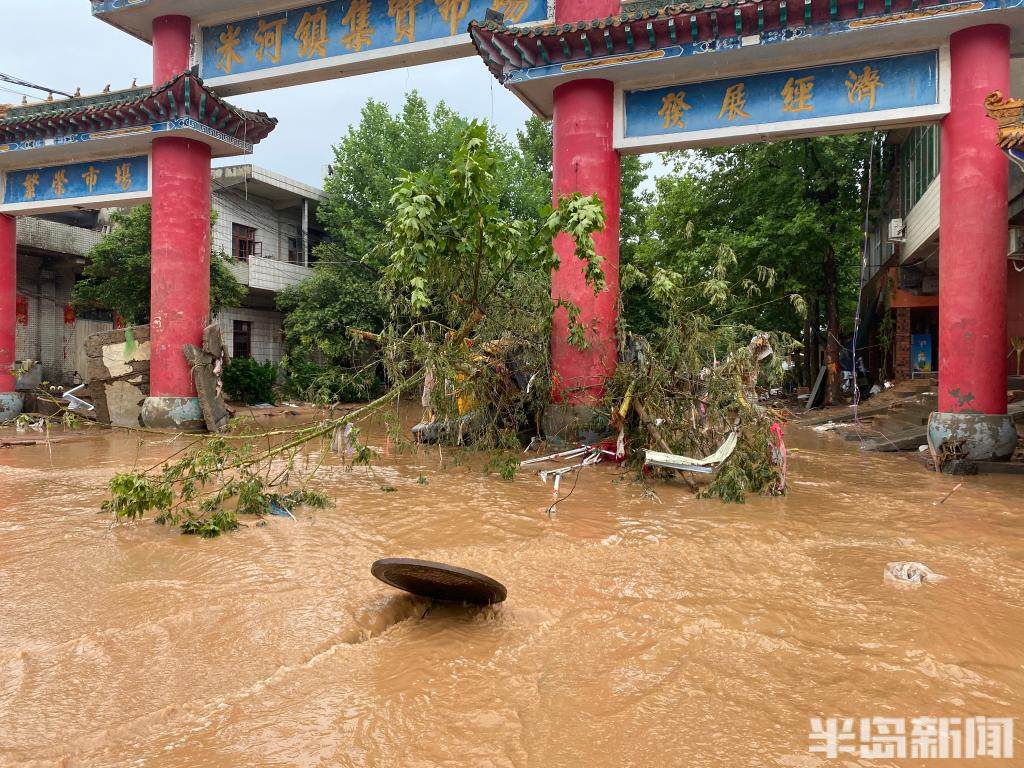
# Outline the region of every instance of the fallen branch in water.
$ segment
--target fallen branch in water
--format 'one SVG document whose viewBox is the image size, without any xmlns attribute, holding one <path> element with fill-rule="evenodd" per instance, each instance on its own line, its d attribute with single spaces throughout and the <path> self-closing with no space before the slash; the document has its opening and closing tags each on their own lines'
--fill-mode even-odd
<svg viewBox="0 0 1024 768">
<path fill-rule="evenodd" d="M 299 452 L 313 441 L 331 436 L 339 429 L 371 417 L 395 401 L 406 391 L 422 384 L 427 369 L 421 368 L 380 397 L 342 416 L 305 427 L 243 435 L 218 435 L 198 440 L 182 451 L 146 470 L 120 473 L 108 483 L 112 497 L 103 503 L 103 509 L 121 519 L 136 520 L 151 512 L 157 513 L 157 522 L 179 526 L 183 533 L 212 537 L 237 528 L 239 514 L 265 515 L 276 507 L 288 511 L 302 505 L 323 507 L 328 503 L 325 496 L 308 490 L 305 483 L 322 466 L 323 456 L 298 490 L 289 491 Z M 452 347 L 460 346 L 483 318 L 482 313 L 474 311 L 450 341 Z M 368 464 L 371 451 L 356 442 L 356 434 L 351 434 L 353 464 Z M 261 449 L 254 449 L 254 438 L 268 438 L 272 435 L 287 436 L 284 442 Z M 282 459 L 285 463 L 274 475 L 275 462 Z"/>
<path fill-rule="evenodd" d="M 941 499 L 939 501 L 933 502 L 933 505 L 937 506 L 942 504 L 956 492 L 962 487 L 963 483 L 958 483 Z"/>
</svg>

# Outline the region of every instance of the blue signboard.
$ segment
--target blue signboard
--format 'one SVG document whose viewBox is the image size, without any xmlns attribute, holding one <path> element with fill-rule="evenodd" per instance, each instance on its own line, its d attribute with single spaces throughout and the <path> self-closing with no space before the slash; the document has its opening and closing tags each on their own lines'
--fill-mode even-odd
<svg viewBox="0 0 1024 768">
<path fill-rule="evenodd" d="M 204 28 L 200 74 L 207 79 L 225 77 L 425 41 L 444 39 L 465 33 L 470 19 L 483 19 L 489 7 L 503 12 L 507 23 L 514 24 L 545 20 L 547 16 L 547 0 L 332 0 L 301 8 Z"/>
<path fill-rule="evenodd" d="M 911 348 L 911 362 L 913 371 L 926 373 L 932 371 L 932 338 L 930 334 L 913 334 Z"/>
<path fill-rule="evenodd" d="M 92 5 L 92 15 L 99 15 L 132 8 L 148 4 L 151 0 L 93 0 Z"/>
<path fill-rule="evenodd" d="M 7 172 L 3 200 L 4 204 L 39 203 L 64 200 L 98 198 L 149 191 L 149 160 L 148 156 L 137 156 Z"/>
<path fill-rule="evenodd" d="M 939 65 L 937 51 L 920 53 L 706 82 L 701 82 L 625 93 L 625 138 L 713 131 L 737 127 L 884 112 L 897 109 L 935 105 L 939 103 Z"/>
</svg>

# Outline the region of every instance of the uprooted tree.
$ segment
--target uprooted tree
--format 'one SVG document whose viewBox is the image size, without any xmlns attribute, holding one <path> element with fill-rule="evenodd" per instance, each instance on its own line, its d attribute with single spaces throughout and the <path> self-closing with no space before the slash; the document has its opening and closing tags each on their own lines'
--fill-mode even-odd
<svg viewBox="0 0 1024 768">
<path fill-rule="evenodd" d="M 390 258 L 379 286 L 390 298 L 388 324 L 372 339 L 394 385 L 388 392 L 355 412 L 294 429 L 255 433 L 250 426 L 237 433 L 205 439 L 172 460 L 146 471 L 117 474 L 110 484 L 111 496 L 104 508 L 121 518 L 136 519 L 153 512 L 161 522 L 180 526 L 183 532 L 210 536 L 238 527 L 237 515 L 324 502 L 306 486 L 317 469 L 329 442 L 341 440 L 340 431 L 392 404 L 402 393 L 419 388 L 428 376 L 456 385 L 449 398 L 438 397 L 436 405 L 443 412 L 449 402 L 497 403 L 474 356 L 486 343 L 512 339 L 538 377 L 548 381 L 546 349 L 553 308 L 547 296 L 546 279 L 558 262 L 551 243 L 558 233 L 569 233 L 586 265 L 587 279 L 596 292 L 603 288 L 603 275 L 591 236 L 605 224 L 602 206 L 596 198 L 577 195 L 562 198 L 536 220 L 517 219 L 499 204 L 494 186 L 498 164 L 483 125 L 471 123 L 447 168 L 404 174 L 391 197 L 394 213 L 387 224 Z M 526 398 L 544 389 L 540 382 L 536 388 L 506 400 L 479 439 L 506 441 Z M 367 463 L 370 452 L 358 443 L 358 431 L 351 429 L 344 434 L 345 453 L 353 463 Z M 319 460 L 310 461 L 310 448 L 320 447 Z"/>
<path fill-rule="evenodd" d="M 239 514 L 256 514 L 326 501 L 308 485 L 331 449 L 353 464 L 369 463 L 373 452 L 359 442 L 358 422 L 388 407 L 406 393 L 419 393 L 426 414 L 422 426 L 434 440 L 519 453 L 522 438 L 540 430 L 540 413 L 551 404 L 550 339 L 553 310 L 563 306 L 570 318 L 570 340 L 583 345 L 584 329 L 573 321 L 579 308 L 550 298 L 550 273 L 560 265 L 552 244 L 556 235 L 569 234 L 594 294 L 604 289 L 605 276 L 591 236 L 605 225 L 603 206 L 595 196 L 567 195 L 532 218 L 519 218 L 502 205 L 496 179 L 503 170 L 483 124 L 470 123 L 446 166 L 401 175 L 389 200 L 394 212 L 386 224 L 387 263 L 376 284 L 388 313 L 379 331 L 349 328 L 354 343 L 367 345 L 368 365 L 383 366 L 391 386 L 385 394 L 353 412 L 295 428 L 261 432 L 243 424 L 231 434 L 205 439 L 148 471 L 118 474 L 109 485 L 113 496 L 104 507 L 120 517 L 135 519 L 153 511 L 160 522 L 179 526 L 185 532 L 210 536 L 237 527 Z M 757 402 L 757 384 L 775 381 L 788 336 L 762 334 L 734 317 L 737 308 L 774 291 L 775 272 L 759 266 L 733 280 L 736 256 L 723 245 L 710 269 L 698 281 L 657 263 L 625 270 L 624 281 L 658 305 L 663 322 L 645 338 L 621 328 L 619 373 L 608 383 L 606 400 L 596 408 L 590 427 L 609 433 L 629 448 L 626 460 L 641 468 L 643 447 L 704 455 L 732 433 L 738 448 L 704 493 L 739 501 L 748 493 L 782 493 L 785 480 L 781 432 L 776 415 Z"/>
</svg>

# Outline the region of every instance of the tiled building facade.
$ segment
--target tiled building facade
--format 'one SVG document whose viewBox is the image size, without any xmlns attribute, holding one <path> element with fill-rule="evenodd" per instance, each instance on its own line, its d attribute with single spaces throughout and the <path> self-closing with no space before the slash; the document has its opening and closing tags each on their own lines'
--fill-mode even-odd
<svg viewBox="0 0 1024 768">
<path fill-rule="evenodd" d="M 278 362 L 283 354 L 282 315 L 275 308 L 276 293 L 310 276 L 309 260 L 311 249 L 322 237 L 314 214 L 324 195 L 317 189 L 249 164 L 213 169 L 212 208 L 216 216 L 212 236 L 212 248 L 229 256 L 234 275 L 250 289 L 242 306 L 222 311 L 214 319 L 222 331 L 230 354 L 249 356 L 262 362 Z M 44 219 L 24 217 L 18 220 L 18 292 L 17 359 L 40 362 L 43 380 L 71 384 L 82 380 L 85 374 L 84 343 L 90 334 L 113 328 L 112 319 L 79 317 L 70 308 L 71 291 L 84 266 L 90 249 L 101 239 L 108 217 L 90 211 Z"/>
</svg>

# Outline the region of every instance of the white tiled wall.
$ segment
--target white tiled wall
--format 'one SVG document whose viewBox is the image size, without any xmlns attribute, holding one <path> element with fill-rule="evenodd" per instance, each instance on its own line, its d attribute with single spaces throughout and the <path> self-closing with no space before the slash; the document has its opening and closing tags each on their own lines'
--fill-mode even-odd
<svg viewBox="0 0 1024 768">
<path fill-rule="evenodd" d="M 939 220 L 940 177 L 936 176 L 920 199 L 906 215 L 904 223 L 906 240 L 902 249 L 903 261 L 917 254 L 918 249 L 938 236 Z"/>
<path fill-rule="evenodd" d="M 253 358 L 260 362 L 278 362 L 283 355 L 282 332 L 282 314 L 272 310 L 246 308 L 242 307 L 222 310 L 214 320 L 222 332 L 224 343 L 229 353 L 233 351 L 233 329 L 235 320 L 252 322 L 251 354 Z"/>
<path fill-rule="evenodd" d="M 249 264 L 249 285 L 253 288 L 268 290 L 278 292 L 290 286 L 294 285 L 311 276 L 312 272 L 310 268 L 291 263 L 264 258 L 252 257 Z"/>
<path fill-rule="evenodd" d="M 264 258 L 288 262 L 288 237 L 301 239 L 301 211 L 297 207 L 277 211 L 267 200 L 245 193 L 244 186 L 215 191 L 213 198 L 213 208 L 218 217 L 213 230 L 213 247 L 231 255 L 233 246 L 232 227 L 235 223 L 256 228 L 256 241 L 262 244 L 262 254 Z"/>
<path fill-rule="evenodd" d="M 21 361 L 32 360 L 43 363 L 43 376 L 47 381 L 61 382 L 77 370 L 76 323 L 65 323 L 65 309 L 70 302 L 73 277 L 69 268 L 58 270 L 40 268 L 39 259 L 32 257 L 20 257 L 18 261 L 17 296 L 27 298 L 28 323 L 16 325 L 16 358 Z"/>
</svg>

